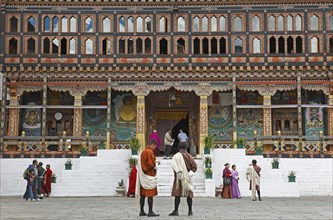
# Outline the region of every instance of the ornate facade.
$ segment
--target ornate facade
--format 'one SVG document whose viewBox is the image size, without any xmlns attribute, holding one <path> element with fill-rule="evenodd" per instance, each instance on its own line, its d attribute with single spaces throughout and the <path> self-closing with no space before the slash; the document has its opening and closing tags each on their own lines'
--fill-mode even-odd
<svg viewBox="0 0 333 220">
<path fill-rule="evenodd" d="M 5 157 L 34 156 L 38 155 L 51 156 L 77 155 L 81 146 L 89 147 L 90 154 L 94 154 L 97 148 L 127 148 L 130 137 L 137 137 L 144 146 L 150 132 L 157 128 L 162 138 L 167 128 L 172 128 L 175 138 L 179 129 L 185 130 L 198 153 L 202 154 L 204 137 L 209 134 L 215 136 L 215 147 L 230 148 L 236 147 L 235 141 L 241 138 L 246 140 L 245 148 L 249 154 L 253 153 L 255 146 L 262 145 L 266 154 L 270 155 L 275 153 L 301 157 L 318 155 L 331 157 L 333 150 L 333 6 L 330 0 L 311 0 L 306 3 L 296 0 L 291 4 L 286 0 L 268 1 L 251 0 L 246 3 L 238 0 L 222 1 L 147 1 L 75 0 L 53 1 L 21 0 L 1 1 L 0 19 L 0 69 L 2 73 L 1 131 L 0 135 L 1 155 Z"/>
</svg>

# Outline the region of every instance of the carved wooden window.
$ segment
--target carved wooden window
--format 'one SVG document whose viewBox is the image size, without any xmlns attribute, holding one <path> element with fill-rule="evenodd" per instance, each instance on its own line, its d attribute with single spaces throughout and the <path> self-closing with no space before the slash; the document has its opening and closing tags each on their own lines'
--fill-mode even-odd
<svg viewBox="0 0 333 220">
<path fill-rule="evenodd" d="M 275 31 L 275 16 L 271 15 L 270 17 L 269 15 L 269 25 L 268 28 L 269 26 L 269 31 Z"/>
<path fill-rule="evenodd" d="M 77 19 L 75 17 L 71 17 L 70 20 L 70 32 L 73 32 L 71 33 L 76 32 L 77 32 Z"/>
<path fill-rule="evenodd" d="M 85 20 L 85 32 L 93 32 L 93 19 L 91 17 L 87 17 Z"/>
<path fill-rule="evenodd" d="M 226 20 L 224 16 L 221 16 L 219 19 L 219 25 L 220 31 L 226 31 Z"/>
<path fill-rule="evenodd" d="M 210 46 L 211 44 L 211 54 L 217 54 L 217 39 L 216 38 L 212 38 L 211 41 Z"/>
<path fill-rule="evenodd" d="M 53 32 L 58 32 L 59 31 L 58 26 L 59 28 L 59 21 L 58 17 L 54 16 L 56 17 L 53 17 L 52 22 Z"/>
<path fill-rule="evenodd" d="M 138 54 L 142 54 L 143 52 L 143 40 L 140 38 L 139 37 L 136 41 L 136 53 Z"/>
<path fill-rule="evenodd" d="M 18 32 L 18 20 L 17 18 L 13 16 L 13 17 L 10 18 L 10 32 Z"/>
<path fill-rule="evenodd" d="M 61 22 L 61 26 L 62 32 L 68 32 L 68 21 L 67 17 L 62 17 Z"/>
<path fill-rule="evenodd" d="M 56 38 L 52 40 L 52 54 L 58 54 L 59 48 L 59 40 Z"/>
<path fill-rule="evenodd" d="M 269 49 L 270 54 L 275 54 L 276 52 L 276 38 L 275 37 L 271 37 L 269 40 L 269 45 L 270 51 Z"/>
<path fill-rule="evenodd" d="M 151 18 L 150 17 L 146 17 L 145 20 L 145 32 L 151 32 L 152 28 L 151 30 L 151 23 L 152 25 Z"/>
<path fill-rule="evenodd" d="M 164 38 L 163 37 L 160 41 L 160 54 L 168 54 L 168 41 Z"/>
<path fill-rule="evenodd" d="M 278 31 L 284 31 L 284 17 L 281 15 L 279 15 L 278 18 L 278 26 L 277 24 L 278 28 Z"/>
<path fill-rule="evenodd" d="M 144 43 L 145 45 L 145 54 L 151 54 L 152 50 L 150 49 L 152 48 L 151 45 L 151 40 L 148 38 L 146 38 Z"/>
<path fill-rule="evenodd" d="M 330 30 L 333 31 L 333 15 L 331 15 L 330 18 Z"/>
<path fill-rule="evenodd" d="M 49 38 L 45 38 L 43 41 L 43 53 L 46 54 L 50 54 L 50 42 Z"/>
<path fill-rule="evenodd" d="M 106 38 L 104 40 L 103 38 L 102 45 L 102 54 L 111 54 L 111 40 Z"/>
<path fill-rule="evenodd" d="M 127 54 L 133 54 L 134 53 L 134 49 L 133 46 L 134 48 L 134 43 L 133 38 L 129 38 L 127 41 Z"/>
<path fill-rule="evenodd" d="M 310 30 L 315 31 L 319 30 L 319 20 L 318 16 L 314 15 L 312 17 L 311 15 L 310 24 Z"/>
<path fill-rule="evenodd" d="M 67 39 L 66 38 L 62 38 L 61 41 L 61 45 L 60 43 L 61 49 L 61 54 L 67 54 Z"/>
<path fill-rule="evenodd" d="M 202 41 L 202 53 L 205 54 L 209 54 L 209 42 L 207 38 L 204 38 Z"/>
<path fill-rule="evenodd" d="M 128 32 L 134 32 L 134 19 L 131 15 L 128 19 Z"/>
<path fill-rule="evenodd" d="M 27 31 L 30 32 L 35 32 L 36 30 L 36 19 L 32 17 L 30 17 L 29 19 L 28 17 L 27 26 Z"/>
<path fill-rule="evenodd" d="M 17 54 L 18 50 L 18 41 L 14 38 L 13 38 L 9 40 L 9 54 Z"/>
<path fill-rule="evenodd" d="M 223 36 L 219 41 L 220 47 L 220 54 L 226 54 L 226 40 Z"/>
<path fill-rule="evenodd" d="M 185 40 L 182 38 L 181 38 L 177 40 L 177 54 L 185 54 Z"/>
<path fill-rule="evenodd" d="M 277 131 L 281 131 L 281 120 L 277 119 L 275 125 L 276 132 Z"/>
<path fill-rule="evenodd" d="M 259 38 L 254 38 L 253 41 L 253 53 L 261 53 L 261 43 Z"/>
<path fill-rule="evenodd" d="M 102 29 L 104 33 L 112 32 L 111 31 L 111 22 L 110 18 L 106 17 L 105 17 L 102 22 Z"/>
<path fill-rule="evenodd" d="M 28 54 L 35 54 L 36 50 L 35 52 L 35 46 L 36 44 L 35 39 L 31 38 L 29 38 L 27 44 L 28 42 L 28 45 L 27 50 Z"/>
<path fill-rule="evenodd" d="M 312 39 L 311 37 L 311 53 L 318 53 L 319 51 L 319 39 L 317 37 L 313 37 Z"/>
<path fill-rule="evenodd" d="M 303 45 L 302 47 L 303 43 L 302 37 L 298 36 L 296 39 L 296 53 L 302 53 L 303 51 L 302 52 Z"/>
<path fill-rule="evenodd" d="M 285 39 L 283 37 L 279 37 L 278 42 L 278 49 L 279 53 L 285 53 Z"/>
<path fill-rule="evenodd" d="M 254 16 L 252 19 L 252 31 L 260 31 L 260 18 L 258 16 Z"/>
<path fill-rule="evenodd" d="M 44 17 L 44 32 L 50 32 L 51 26 L 51 21 L 49 16 L 45 16 L 47 17 Z"/>
<path fill-rule="evenodd" d="M 193 42 L 194 46 L 194 54 L 200 54 L 200 40 L 197 38 L 195 38 Z"/>
<path fill-rule="evenodd" d="M 293 17 L 290 15 L 288 15 L 287 18 L 287 31 L 292 31 L 293 29 Z"/>
<path fill-rule="evenodd" d="M 125 18 L 124 17 L 120 17 L 119 20 L 119 32 L 125 32 Z"/>
<path fill-rule="evenodd" d="M 136 20 L 136 25 L 137 27 L 136 28 L 137 32 L 143 32 L 143 19 L 140 17 L 139 16 Z"/>
<path fill-rule="evenodd" d="M 125 39 L 121 38 L 120 40 L 119 38 L 119 54 L 125 54 L 125 43 L 126 45 Z"/>
<path fill-rule="evenodd" d="M 201 28 L 202 26 L 201 30 L 204 32 L 207 32 L 208 30 L 208 17 L 204 16 L 202 19 L 202 23 Z"/>
<path fill-rule="evenodd" d="M 194 17 L 193 22 L 193 32 L 198 32 L 199 31 L 200 21 L 199 17 L 195 16 L 197 17 Z"/>
<path fill-rule="evenodd" d="M 302 17 L 299 15 L 297 15 L 296 18 L 296 29 L 295 27 L 296 31 L 301 31 L 302 29 Z"/>
<path fill-rule="evenodd" d="M 87 39 L 85 42 L 85 54 L 93 54 L 93 41 L 91 39 Z"/>
<path fill-rule="evenodd" d="M 242 18 L 237 16 L 234 20 L 234 31 L 242 31 Z"/>
<path fill-rule="evenodd" d="M 185 30 L 185 19 L 182 17 L 178 17 L 177 22 L 177 31 L 180 32 L 184 32 Z"/>
<path fill-rule="evenodd" d="M 240 38 L 236 38 L 234 42 L 235 49 L 235 53 L 242 53 L 243 51 L 243 40 Z"/>
<path fill-rule="evenodd" d="M 163 17 L 162 16 L 159 20 L 159 31 L 162 32 L 167 32 L 167 18 Z"/>
<path fill-rule="evenodd" d="M 70 42 L 69 53 L 70 54 L 76 54 L 76 41 L 73 37 L 69 42 Z"/>
<path fill-rule="evenodd" d="M 333 53 L 333 37 L 329 38 L 329 52 L 332 53 Z"/>
<path fill-rule="evenodd" d="M 287 38 L 287 53 L 294 53 L 294 40 L 291 36 Z"/>
<path fill-rule="evenodd" d="M 212 32 L 216 32 L 217 30 L 217 19 L 214 15 L 212 18 L 211 16 L 211 30 Z"/>
<path fill-rule="evenodd" d="M 284 130 L 289 131 L 290 131 L 290 122 L 288 119 L 284 121 Z"/>
</svg>

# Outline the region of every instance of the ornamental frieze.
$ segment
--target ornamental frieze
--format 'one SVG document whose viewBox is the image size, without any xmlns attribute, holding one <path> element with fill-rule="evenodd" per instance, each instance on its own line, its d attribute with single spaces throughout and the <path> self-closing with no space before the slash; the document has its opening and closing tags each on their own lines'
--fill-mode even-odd
<svg viewBox="0 0 333 220">
<path fill-rule="evenodd" d="M 324 91 L 322 92 L 326 95 L 330 95 L 330 90 L 329 85 L 317 85 L 305 84 L 300 86 L 302 87 L 302 88 L 306 90 L 313 91 Z"/>
<path fill-rule="evenodd" d="M 62 92 L 66 92 L 67 91 L 73 96 L 85 96 L 88 91 L 93 92 L 97 92 L 102 91 L 108 88 L 106 87 L 108 86 L 50 86 L 50 89 L 54 91 Z"/>
<path fill-rule="evenodd" d="M 25 92 L 35 92 L 42 91 L 42 87 L 38 86 L 21 86 L 17 87 L 16 91 L 16 95 L 19 96 L 23 96 L 21 95 Z"/>
<path fill-rule="evenodd" d="M 237 85 L 238 89 L 246 91 L 257 91 L 263 96 L 273 96 L 278 90 L 283 91 L 289 91 L 294 90 L 296 89 L 296 85 Z"/>
</svg>

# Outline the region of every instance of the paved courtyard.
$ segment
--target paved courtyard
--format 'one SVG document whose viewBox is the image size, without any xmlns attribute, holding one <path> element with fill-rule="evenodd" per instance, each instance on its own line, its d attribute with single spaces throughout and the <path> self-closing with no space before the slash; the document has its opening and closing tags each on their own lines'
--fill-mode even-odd
<svg viewBox="0 0 333 220">
<path fill-rule="evenodd" d="M 173 197 L 156 197 L 154 204 L 154 211 L 162 215 L 158 218 L 148 218 L 150 219 L 248 219 L 333 219 L 333 197 L 312 197 L 290 198 L 263 198 L 263 202 L 252 202 L 249 197 L 236 200 L 223 200 L 219 198 L 195 198 L 193 208 L 194 216 L 190 217 L 187 216 L 187 206 L 185 198 L 181 200 L 180 213 L 180 217 L 169 217 L 168 215 L 173 209 Z M 0 210 L 0 220 L 9 219 L 118 219 L 149 219 L 145 217 L 138 218 L 138 206 L 133 198 L 107 197 L 86 197 L 64 198 L 50 197 L 38 202 L 26 202 L 18 197 L 2 197 L 0 200 L 1 209 Z"/>
</svg>

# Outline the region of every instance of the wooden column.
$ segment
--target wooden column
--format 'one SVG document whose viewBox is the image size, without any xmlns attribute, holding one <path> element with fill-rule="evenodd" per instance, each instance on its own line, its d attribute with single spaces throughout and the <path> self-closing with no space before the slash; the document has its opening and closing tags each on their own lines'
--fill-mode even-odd
<svg viewBox="0 0 333 220">
<path fill-rule="evenodd" d="M 2 79 L 2 93 L 0 94 L 2 98 L 1 103 L 1 108 L 0 123 L 0 127 L 3 129 L 0 129 L 0 146 L 1 154 L 2 154 L 4 150 L 3 148 L 4 144 L 5 129 L 5 120 L 6 112 L 5 114 L 6 109 L 5 109 L 7 93 L 6 94 L 7 89 L 6 84 L 7 79 L 6 79 L 5 75 L 0 74 L 0 77 L 4 77 Z"/>
<path fill-rule="evenodd" d="M 328 136 L 333 136 L 333 108 L 329 108 L 328 111 Z M 333 106 L 333 94 L 332 94 L 328 96 L 328 104 L 332 106 Z"/>
<path fill-rule="evenodd" d="M 18 130 L 19 120 L 19 109 L 17 108 L 10 108 L 9 110 L 8 127 L 7 132 L 7 136 L 19 136 Z M 17 106 L 18 104 L 18 97 L 16 94 L 16 88 L 10 88 L 10 106 Z"/>
<path fill-rule="evenodd" d="M 262 97 L 264 98 L 263 103 L 264 107 L 263 108 L 263 136 L 271 136 L 272 134 L 272 111 L 270 106 L 271 104 L 271 95 L 267 95 L 267 94 Z"/>
<path fill-rule="evenodd" d="M 48 76 L 44 75 L 43 80 L 43 86 L 42 107 L 43 105 L 42 110 L 42 155 L 44 155 L 45 150 L 46 146 L 45 142 L 46 130 L 46 119 L 47 111 L 46 113 L 47 99 L 47 77 Z"/>
<path fill-rule="evenodd" d="M 236 92 L 237 94 L 236 78 L 237 77 L 233 76 L 232 92 L 232 96 L 233 112 L 232 118 L 233 116 L 233 147 L 236 148 L 237 148 L 236 142 L 237 138 L 237 107 L 236 109 L 237 103 L 237 99 Z"/>
<path fill-rule="evenodd" d="M 202 155 L 203 153 L 204 143 L 204 139 L 208 134 L 208 104 L 207 100 L 208 96 L 207 94 L 203 95 L 200 95 L 200 116 L 199 127 L 200 139 L 199 150 L 199 154 Z"/>
<path fill-rule="evenodd" d="M 140 142 L 141 146 L 144 148 L 146 145 L 146 134 L 145 136 L 146 129 L 146 125 L 145 106 L 145 95 L 141 94 L 137 95 L 137 114 L 136 133 L 136 137 Z"/>
<path fill-rule="evenodd" d="M 73 136 L 82 136 L 82 108 L 74 108 L 73 129 Z M 74 95 L 74 107 L 81 107 L 82 105 L 82 96 L 80 95 Z"/>
<path fill-rule="evenodd" d="M 298 113 L 298 119 L 297 117 L 298 123 L 298 136 L 302 136 L 303 135 L 302 122 L 302 106 L 301 89 L 302 91 L 301 82 L 301 78 L 299 75 L 297 78 L 297 97 Z M 299 149 L 300 151 L 303 149 Z"/>
<path fill-rule="evenodd" d="M 105 149 L 110 149 L 110 140 L 111 118 L 111 112 L 112 98 L 111 100 L 112 92 L 111 81 L 111 77 L 109 77 L 108 80 L 107 98 L 107 129 L 106 140 Z"/>
</svg>

